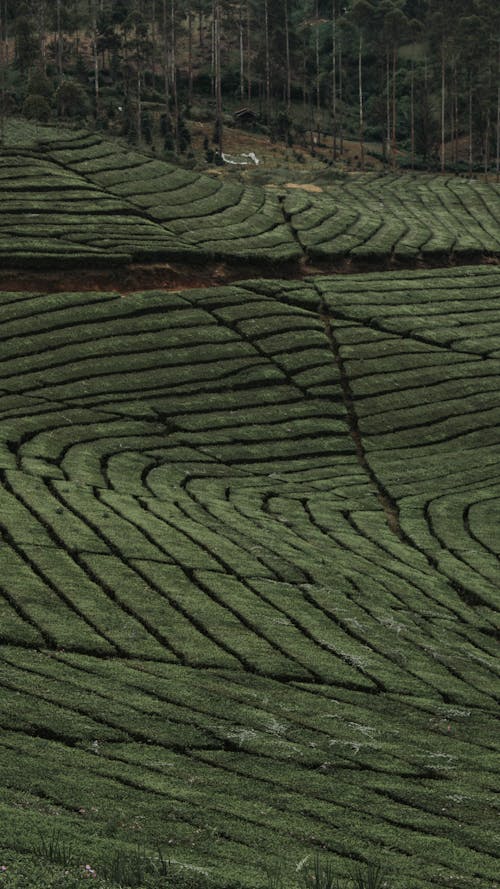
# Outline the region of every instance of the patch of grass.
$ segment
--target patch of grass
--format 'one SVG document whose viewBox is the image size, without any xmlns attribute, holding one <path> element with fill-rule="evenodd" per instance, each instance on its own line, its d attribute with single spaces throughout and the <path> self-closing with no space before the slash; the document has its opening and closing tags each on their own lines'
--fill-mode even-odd
<svg viewBox="0 0 500 889">
<path fill-rule="evenodd" d="M 386 876 L 381 865 L 374 863 L 369 863 L 364 867 L 359 865 L 354 869 L 352 877 L 354 885 L 354 889 L 383 889 L 388 886 Z"/>
<path fill-rule="evenodd" d="M 91 866 L 80 865 L 62 866 L 40 861 L 36 861 L 28 857 L 23 857 L 0 866 L 0 889 L 82 889 L 86 886 L 92 886 L 92 889 L 118 889 L 117 884 L 113 884 L 97 875 Z"/>
<path fill-rule="evenodd" d="M 33 851 L 36 857 L 58 864 L 68 867 L 75 863 L 75 848 L 73 843 L 65 837 L 63 833 L 54 827 L 51 832 L 47 834 L 39 832 L 37 841 L 34 844 Z"/>
<path fill-rule="evenodd" d="M 145 845 L 138 844 L 135 849 L 119 849 L 107 860 L 100 863 L 78 863 L 78 857 L 59 832 L 55 830 L 48 836 L 42 837 L 38 847 L 33 850 L 33 856 L 22 856 L 13 861 L 7 852 L 7 864 L 0 864 L 0 889 L 82 889 L 86 885 L 99 889 L 242 889 L 240 882 L 214 880 L 200 868 L 183 866 L 166 858 L 160 848 L 154 853 L 149 852 Z M 291 878 L 282 863 L 265 868 L 265 889 L 384 889 L 389 886 L 379 865 L 357 866 L 350 876 L 337 877 L 331 861 L 317 854 L 312 861 L 304 866 L 298 874 Z M 0 861 L 4 861 L 0 851 Z"/>
<path fill-rule="evenodd" d="M 322 858 L 319 854 L 316 854 L 312 862 L 307 864 L 302 868 L 301 873 L 302 881 L 304 889 L 340 889 L 340 884 L 331 862 L 327 859 Z"/>
<path fill-rule="evenodd" d="M 207 876 L 202 868 L 188 867 L 169 861 L 160 849 L 151 854 L 144 845 L 138 844 L 134 849 L 118 849 L 108 859 L 97 862 L 89 854 L 92 864 L 85 863 L 86 859 L 76 852 L 59 830 L 54 829 L 49 835 L 40 834 L 39 842 L 34 845 L 32 855 L 14 857 L 7 851 L 4 856 L 0 849 L 0 889 L 82 889 L 86 884 L 94 889 L 167 889 L 227 889 L 220 885 L 216 886 Z M 239 889 L 234 883 L 228 889 Z"/>
<path fill-rule="evenodd" d="M 136 848 L 131 850 L 117 850 L 112 857 L 98 868 L 98 872 L 110 883 L 135 889 L 159 889 L 164 886 L 174 886 L 178 889 L 208 889 L 209 882 L 202 868 L 181 868 L 165 857 L 161 848 L 157 849 L 155 853 L 149 852 L 145 845 L 137 844 Z"/>
</svg>

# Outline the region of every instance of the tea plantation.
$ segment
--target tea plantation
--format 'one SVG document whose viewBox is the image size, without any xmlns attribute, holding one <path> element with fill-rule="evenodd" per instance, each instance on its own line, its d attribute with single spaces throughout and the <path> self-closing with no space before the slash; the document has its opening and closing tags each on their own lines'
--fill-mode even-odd
<svg viewBox="0 0 500 889">
<path fill-rule="evenodd" d="M 500 267 L 482 265 L 454 269 L 307 278 L 302 281 L 250 280 L 231 286 L 175 292 L 111 293 L 2 293 L 0 375 L 0 796 L 1 850 L 6 864 L 52 834 L 95 868 L 141 843 L 152 852 L 159 846 L 178 865 L 201 868 L 212 886 L 269 887 L 266 871 L 282 862 L 285 887 L 299 886 L 303 864 L 320 851 L 341 878 L 352 863 L 381 862 L 391 889 L 498 888 L 498 711 L 497 608 L 500 579 Z M 1 248 L 5 257 L 107 257 L 105 262 L 181 250 L 289 259 L 306 247 L 328 256 L 346 250 L 498 250 L 499 197 L 496 187 L 442 180 L 376 180 L 369 188 L 362 176 L 319 196 L 278 196 L 163 166 L 130 153 L 121 155 L 95 137 L 48 145 L 18 161 L 2 156 Z M 391 220 L 374 230 L 381 198 Z M 335 247 L 336 224 L 343 225 L 342 248 Z"/>
<path fill-rule="evenodd" d="M 500 186 L 442 176 L 405 174 L 401 175 L 354 174 L 340 181 L 333 177 L 314 194 L 286 185 L 277 188 L 243 183 L 236 177 L 185 170 L 94 134 L 44 128 L 20 145 L 8 143 L 0 152 L 0 259 L 3 264 L 54 268 L 66 264 L 125 264 L 131 261 L 214 259 L 288 266 L 302 260 L 336 262 L 340 260 L 411 263 L 433 260 L 481 259 L 500 255 Z"/>
</svg>

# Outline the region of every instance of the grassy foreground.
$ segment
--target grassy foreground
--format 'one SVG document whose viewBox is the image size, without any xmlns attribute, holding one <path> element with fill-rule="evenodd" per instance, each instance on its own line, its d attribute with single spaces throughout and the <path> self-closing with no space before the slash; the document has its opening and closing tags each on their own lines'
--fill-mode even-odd
<svg viewBox="0 0 500 889">
<path fill-rule="evenodd" d="M 113 861 L 129 861 L 139 846 L 152 856 L 161 848 L 180 885 L 194 874 L 211 886 L 278 887 L 296 887 L 318 852 L 339 880 L 357 863 L 381 862 L 390 889 L 495 889 L 498 870 L 498 837 L 493 819 L 498 772 L 496 629 L 499 581 L 500 341 L 499 268 L 472 267 L 454 271 L 317 278 L 302 282 L 250 281 L 238 286 L 176 293 L 150 292 L 121 297 L 114 293 L 1 294 L 2 350 L 0 365 L 0 750 L 1 887 L 20 887 L 27 854 L 77 869 L 60 879 L 99 880 Z M 88 863 L 97 877 L 80 872 Z"/>
</svg>

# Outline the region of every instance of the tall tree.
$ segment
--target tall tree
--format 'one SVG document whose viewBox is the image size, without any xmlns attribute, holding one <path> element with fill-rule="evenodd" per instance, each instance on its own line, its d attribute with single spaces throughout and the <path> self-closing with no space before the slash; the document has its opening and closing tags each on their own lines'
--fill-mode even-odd
<svg viewBox="0 0 500 889">
<path fill-rule="evenodd" d="M 440 148 L 439 152 L 441 173 L 445 172 L 447 158 L 446 153 L 447 140 L 446 115 L 446 108 L 448 85 L 447 77 L 450 51 L 453 41 L 453 30 L 456 19 L 456 5 L 455 0 L 430 0 L 427 22 L 430 30 L 431 44 L 438 64 L 439 76 L 440 111 Z"/>
<path fill-rule="evenodd" d="M 215 84 L 216 106 L 216 140 L 221 154 L 223 147 L 223 124 L 222 101 L 222 81 L 221 58 L 221 5 L 220 0 L 214 0 L 214 39 L 215 61 Z"/>
<path fill-rule="evenodd" d="M 332 37 L 332 146 L 333 160 L 336 161 L 338 152 L 337 151 L 337 4 L 336 0 L 332 0 L 331 9 Z"/>
<path fill-rule="evenodd" d="M 188 34 L 188 104 L 192 105 L 193 89 L 193 12 L 191 0 L 187 0 L 187 12 Z"/>
<path fill-rule="evenodd" d="M 0 104 L 0 143 L 2 146 L 5 142 L 6 89 L 6 74 L 8 63 L 7 21 L 7 0 L 0 0 Z"/>
<path fill-rule="evenodd" d="M 366 40 L 366 35 L 369 31 L 375 10 L 371 3 L 366 0 L 355 0 L 351 12 L 351 19 L 355 28 L 357 39 L 357 65 L 358 87 L 358 106 L 359 134 L 361 170 L 365 170 L 365 124 L 363 68 L 363 56 Z"/>
<path fill-rule="evenodd" d="M 271 85 L 270 62 L 270 47 L 269 0 L 264 0 L 264 27 L 265 49 L 265 109 L 266 121 L 269 121 L 271 116 Z"/>
<path fill-rule="evenodd" d="M 162 35 L 163 39 L 162 56 L 162 63 L 164 83 L 164 96 L 166 120 L 170 120 L 171 111 L 170 106 L 170 88 L 169 65 L 169 20 L 168 15 L 167 0 L 162 0 Z"/>
<path fill-rule="evenodd" d="M 100 98 L 99 71 L 98 35 L 97 17 L 98 13 L 97 8 L 97 0 L 91 0 L 91 17 L 92 39 L 92 44 L 94 68 L 94 86 L 95 112 L 96 118 L 99 112 Z"/>
<path fill-rule="evenodd" d="M 246 55 L 247 61 L 246 68 L 247 90 L 247 96 L 249 102 L 252 98 L 252 51 L 251 28 L 252 17 L 251 12 L 251 5 L 250 0 L 246 0 Z"/>
<path fill-rule="evenodd" d="M 290 35 L 289 6 L 289 0 L 283 0 L 284 4 L 285 43 L 286 80 L 286 104 L 288 115 L 291 108 L 291 58 Z"/>
<path fill-rule="evenodd" d="M 170 43 L 170 76 L 171 90 L 173 105 L 174 131 L 176 150 L 177 154 L 179 150 L 179 111 L 177 81 L 177 43 L 176 0 L 171 0 L 170 5 L 170 26 L 171 30 Z"/>
<path fill-rule="evenodd" d="M 61 0 L 56 0 L 56 52 L 58 73 L 60 78 L 62 78 L 63 72 L 63 37 L 61 23 Z"/>
<path fill-rule="evenodd" d="M 397 84 L 399 51 L 400 45 L 408 30 L 409 22 L 403 10 L 404 0 L 384 0 L 378 12 L 383 15 L 382 30 L 386 46 L 387 84 L 387 107 L 389 111 L 387 123 L 387 135 L 390 140 L 390 149 L 391 163 L 394 168 L 396 161 L 397 123 Z M 389 69 L 391 69 L 391 93 L 389 99 Z"/>
</svg>

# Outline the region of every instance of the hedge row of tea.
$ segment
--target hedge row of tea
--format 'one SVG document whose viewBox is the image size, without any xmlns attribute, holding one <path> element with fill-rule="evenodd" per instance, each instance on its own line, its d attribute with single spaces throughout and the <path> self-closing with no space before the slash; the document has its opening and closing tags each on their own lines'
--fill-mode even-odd
<svg viewBox="0 0 500 889">
<path fill-rule="evenodd" d="M 22 853 L 53 827 L 93 866 L 141 840 L 152 850 L 159 843 L 174 862 L 204 868 L 219 887 L 237 879 L 247 886 L 266 886 L 265 869 L 284 859 L 286 886 L 297 884 L 299 863 L 316 852 L 328 853 L 339 876 L 353 860 L 383 862 L 393 889 L 493 888 L 498 871 L 498 837 L 493 819 L 499 760 L 495 759 L 498 670 L 494 660 L 495 594 L 500 582 L 498 538 L 500 435 L 500 270 L 483 267 L 451 272 L 377 274 L 289 283 L 254 281 L 233 287 L 177 293 L 1 295 L 2 353 L 0 360 L 0 625 L 0 736 L 2 845 Z"/>
<path fill-rule="evenodd" d="M 354 174 L 346 181 L 326 188 L 324 194 L 293 193 L 286 198 L 284 207 L 302 247 L 312 259 L 329 260 L 350 257 L 361 260 L 389 257 L 402 261 L 486 254 L 497 255 L 500 251 L 500 186 L 459 178 L 425 175 L 391 175 L 369 176 Z"/>
<path fill-rule="evenodd" d="M 500 193 L 497 185 L 433 176 L 352 176 L 315 194 L 295 189 L 244 185 L 232 178 L 187 171 L 93 135 L 58 131 L 27 147 L 0 151 L 0 259 L 11 264 L 99 263 L 178 259 L 225 259 L 279 263 L 294 262 L 305 256 L 315 260 L 362 259 L 407 261 L 500 254 Z"/>
</svg>

